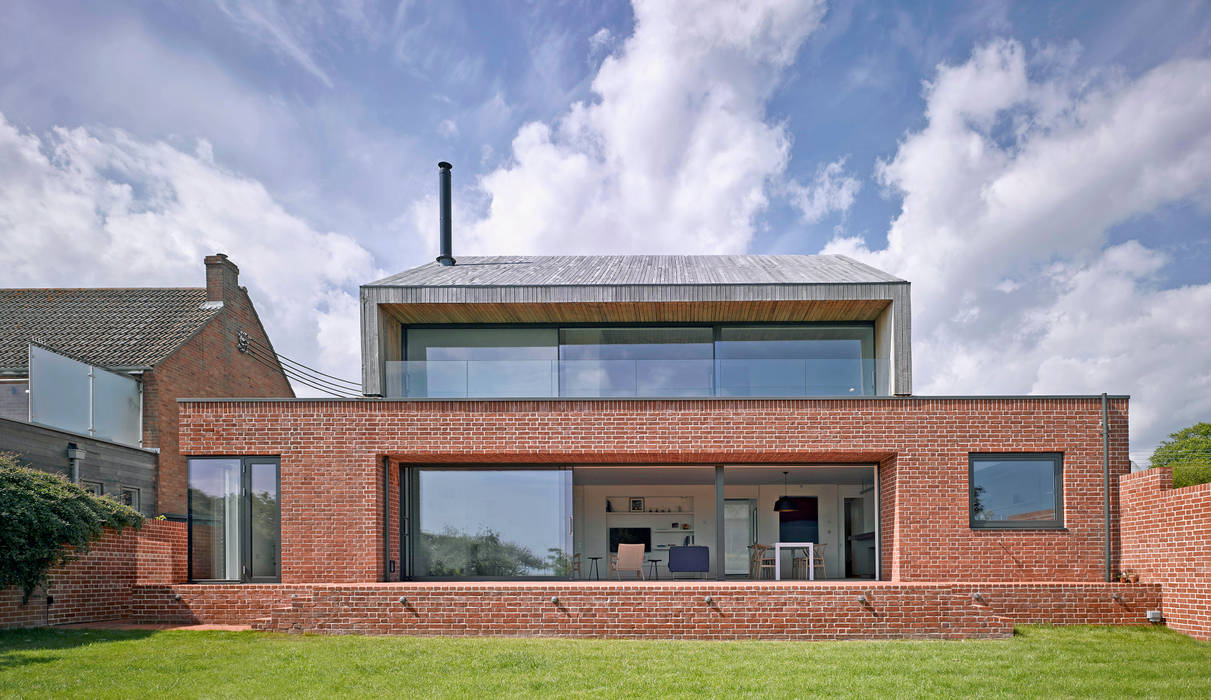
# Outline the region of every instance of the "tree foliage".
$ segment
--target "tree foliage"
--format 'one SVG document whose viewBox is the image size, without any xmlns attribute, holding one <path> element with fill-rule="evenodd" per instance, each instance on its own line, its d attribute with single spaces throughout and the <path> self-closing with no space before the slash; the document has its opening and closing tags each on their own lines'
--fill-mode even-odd
<svg viewBox="0 0 1211 700">
<path fill-rule="evenodd" d="M 1171 434 L 1167 439 L 1161 442 L 1151 456 L 1150 467 L 1167 466 L 1173 468 L 1173 485 L 1179 487 L 1211 482 L 1211 423 L 1202 422 Z"/>
<path fill-rule="evenodd" d="M 523 545 L 502 540 L 499 533 L 489 529 L 475 534 L 463 533 L 447 527 L 442 533 L 422 532 L 420 544 L 422 555 L 428 564 L 428 574 L 434 576 L 521 577 L 545 572 L 548 563 Z"/>
<path fill-rule="evenodd" d="M 119 530 L 127 527 L 140 528 L 144 519 L 138 512 L 111 499 L 97 497 L 59 476 L 38 471 L 19 465 L 14 455 L 0 453 L 0 589 L 18 586 L 22 588 L 24 605 L 38 586 L 46 584 L 51 569 L 87 552 L 91 544 L 101 536 L 107 526 Z"/>
</svg>

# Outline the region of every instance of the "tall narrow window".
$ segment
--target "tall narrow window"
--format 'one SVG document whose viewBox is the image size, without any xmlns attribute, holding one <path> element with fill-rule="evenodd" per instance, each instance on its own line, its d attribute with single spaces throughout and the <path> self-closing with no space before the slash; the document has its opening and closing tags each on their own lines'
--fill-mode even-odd
<svg viewBox="0 0 1211 700">
<path fill-rule="evenodd" d="M 280 522 L 279 465 L 275 458 L 197 458 L 189 460 L 189 576 L 191 580 L 236 581 L 277 581 L 280 577 Z"/>
<path fill-rule="evenodd" d="M 1058 454 L 1040 454 L 1008 453 L 1004 454 L 972 454 L 969 459 L 970 525 L 974 528 L 1059 528 L 1063 526 L 1062 509 L 1062 456 Z"/>
</svg>

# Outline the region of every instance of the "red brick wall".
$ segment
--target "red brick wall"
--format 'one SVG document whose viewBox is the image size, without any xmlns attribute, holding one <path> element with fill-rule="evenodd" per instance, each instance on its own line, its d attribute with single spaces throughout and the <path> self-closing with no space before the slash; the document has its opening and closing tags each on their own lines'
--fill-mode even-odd
<svg viewBox="0 0 1211 700">
<path fill-rule="evenodd" d="M 286 376 L 236 349 L 237 333 L 242 330 L 261 348 L 272 348 L 247 293 L 241 287 L 224 289 L 224 309 L 198 333 L 153 370 L 144 375 L 144 446 L 159 448 L 157 512 L 184 515 L 187 508 L 187 464 L 177 444 L 177 398 L 240 397 L 294 397 Z"/>
<path fill-rule="evenodd" d="M 283 582 L 369 582 L 383 577 L 381 454 L 406 463 L 700 464 L 849 462 L 883 464 L 883 576 L 902 581 L 1096 581 L 1104 579 L 1104 542 L 1101 416 L 1101 399 L 885 399 L 867 400 L 647 400 L 410 402 L 398 401 L 181 402 L 181 451 L 190 454 L 281 455 L 282 471 Z M 1057 531 L 972 531 L 968 519 L 968 453 L 973 452 L 1063 452 L 1065 529 Z M 1126 399 L 1111 401 L 1111 478 L 1128 472 Z M 1110 526 L 1117 531 L 1117 501 Z"/>
<path fill-rule="evenodd" d="M 1161 584 L 1164 594 L 1164 615 L 1169 626 L 1200 639 L 1211 640 L 1211 483 L 1176 489 L 1172 488 L 1171 469 L 1158 468 L 1120 478 L 1122 509 L 1121 535 L 1123 544 L 1122 568 L 1139 573 L 1140 581 Z"/>
<path fill-rule="evenodd" d="M 35 591 L 27 605 L 21 605 L 21 592 L 17 589 L 0 590 L 0 628 L 62 624 L 127 618 L 131 616 L 131 590 L 135 583 L 169 584 L 186 580 L 185 561 L 186 530 L 184 522 L 146 521 L 141 531 L 108 532 L 93 545 L 87 554 L 53 571 L 48 589 Z M 54 598 L 53 604 L 47 605 L 47 595 Z"/>
<path fill-rule="evenodd" d="M 738 582 L 648 582 L 643 584 L 482 582 L 449 584 L 289 585 L 227 585 L 139 586 L 136 591 L 136 616 L 151 621 L 252 625 L 258 629 L 305 632 L 469 636 L 533 636 L 686 639 L 845 639 L 1009 637 L 1014 623 L 1083 624 L 1145 624 L 1145 611 L 1160 605 L 1158 586 L 1092 583 L 970 584 L 814 584 Z"/>
</svg>

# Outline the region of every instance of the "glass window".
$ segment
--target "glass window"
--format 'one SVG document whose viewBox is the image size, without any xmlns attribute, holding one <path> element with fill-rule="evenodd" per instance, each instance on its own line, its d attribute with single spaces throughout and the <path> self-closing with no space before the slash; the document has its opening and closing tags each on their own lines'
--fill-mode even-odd
<svg viewBox="0 0 1211 700">
<path fill-rule="evenodd" d="M 102 496 L 104 491 L 102 483 L 93 481 L 81 481 L 80 484 L 84 490 L 95 496 Z"/>
<path fill-rule="evenodd" d="M 1058 454 L 986 454 L 971 456 L 969 461 L 971 526 L 989 528 L 1021 528 L 1062 527 L 1062 456 Z"/>
<path fill-rule="evenodd" d="M 138 488 L 122 486 L 120 492 L 120 502 L 125 505 L 137 511 L 141 511 L 140 492 Z"/>
<path fill-rule="evenodd" d="M 407 366 L 403 374 L 404 396 L 423 396 L 441 398 L 484 397 L 537 397 L 557 395 L 555 365 L 558 358 L 558 330 L 551 328 L 420 329 L 406 330 Z"/>
<path fill-rule="evenodd" d="M 243 458 L 195 458 L 189 460 L 189 563 L 191 580 L 251 581 L 276 581 L 280 576 L 280 500 L 277 462 L 258 457 Z"/>
<path fill-rule="evenodd" d="M 597 397 L 606 396 L 710 396 L 713 392 L 713 330 L 707 327 L 661 328 L 573 328 L 560 330 L 560 391 L 563 396 Z"/>
<path fill-rule="evenodd" d="M 834 396 L 874 394 L 874 332 L 871 326 L 764 326 L 730 327 L 721 327 L 716 349 L 718 384 L 718 396 Z"/>
<path fill-rule="evenodd" d="M 494 469 L 417 469 L 417 514 L 419 541 L 415 541 L 415 575 L 425 577 L 487 577 L 506 578 L 568 575 L 571 520 L 571 477 L 568 469 Z"/>
<path fill-rule="evenodd" d="M 250 518 L 251 540 L 250 544 L 251 566 L 251 573 L 254 578 L 273 578 L 279 576 L 280 566 L 279 555 L 280 511 L 278 476 L 278 467 L 276 463 L 254 463 L 249 465 L 250 495 Z"/>
<path fill-rule="evenodd" d="M 239 531 L 239 500 L 241 480 L 241 459 L 194 459 L 189 461 L 189 531 L 191 580 L 239 580 L 241 555 Z"/>
</svg>

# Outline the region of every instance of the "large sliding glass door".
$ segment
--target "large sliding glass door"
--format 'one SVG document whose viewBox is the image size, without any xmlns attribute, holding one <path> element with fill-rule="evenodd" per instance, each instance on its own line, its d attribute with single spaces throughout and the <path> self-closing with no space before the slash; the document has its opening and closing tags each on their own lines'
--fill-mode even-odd
<svg viewBox="0 0 1211 700">
<path fill-rule="evenodd" d="M 409 554 L 404 573 L 415 578 L 564 578 L 571 574 L 571 535 L 572 531 L 571 470 L 562 468 L 435 468 L 405 468 L 405 487 L 406 550 Z"/>
<path fill-rule="evenodd" d="M 274 582 L 280 580 L 280 495 L 279 464 L 277 459 L 246 457 L 242 458 L 197 458 L 189 460 L 188 530 L 189 548 L 189 579 L 195 581 L 229 581 Z"/>
</svg>

